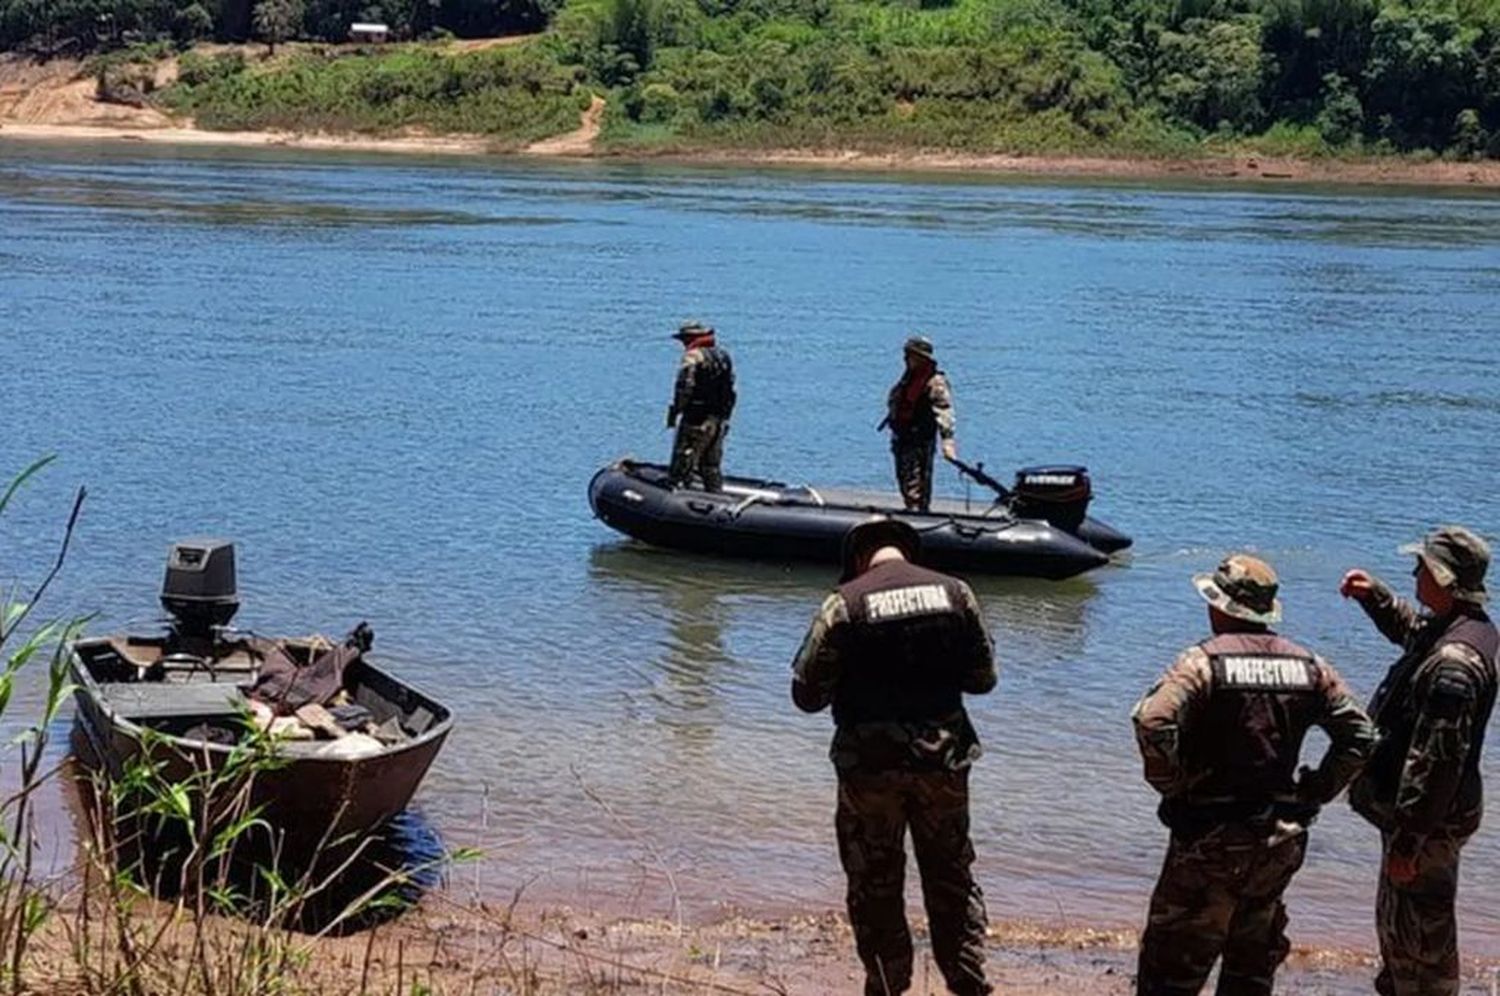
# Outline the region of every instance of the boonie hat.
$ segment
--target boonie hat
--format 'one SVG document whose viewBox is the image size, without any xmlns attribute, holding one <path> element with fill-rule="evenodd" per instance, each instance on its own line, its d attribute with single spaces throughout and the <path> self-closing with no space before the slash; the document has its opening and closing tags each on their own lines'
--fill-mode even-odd
<svg viewBox="0 0 1500 996">
<path fill-rule="evenodd" d="M 840 583 L 848 582 L 859 574 L 862 561 L 870 554 L 882 547 L 891 546 L 897 547 L 908 561 L 915 561 L 920 551 L 920 537 L 914 528 L 903 522 L 883 516 L 878 516 L 857 524 L 846 533 L 842 545 L 842 573 Z"/>
<path fill-rule="evenodd" d="M 704 335 L 711 334 L 715 331 L 712 327 L 706 326 L 697 320 L 690 320 L 682 323 L 677 331 L 673 333 L 672 338 L 685 340 L 695 338 Z"/>
<path fill-rule="evenodd" d="M 916 353 L 929 359 L 935 358 L 934 346 L 930 339 L 922 336 L 914 336 L 907 339 L 904 345 L 904 352 Z"/>
<path fill-rule="evenodd" d="M 1482 537 L 1462 526 L 1449 525 L 1436 528 L 1420 541 L 1399 547 L 1400 553 L 1417 555 L 1436 581 L 1456 599 L 1482 604 L 1489 600 L 1484 580 L 1491 557 L 1489 545 Z"/>
<path fill-rule="evenodd" d="M 1195 575 L 1192 581 L 1202 597 L 1216 609 L 1234 618 L 1265 625 L 1273 624 L 1281 620 L 1281 604 L 1277 596 L 1279 580 L 1273 568 L 1260 558 L 1241 553 L 1226 557 L 1214 572 Z"/>
</svg>

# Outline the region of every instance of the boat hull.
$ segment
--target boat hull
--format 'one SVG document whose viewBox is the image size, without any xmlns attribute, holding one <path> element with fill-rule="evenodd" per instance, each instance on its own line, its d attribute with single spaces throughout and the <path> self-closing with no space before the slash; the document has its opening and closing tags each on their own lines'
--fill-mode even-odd
<svg viewBox="0 0 1500 996">
<path fill-rule="evenodd" d="M 905 511 L 894 496 L 832 489 L 790 488 L 776 482 L 727 477 L 723 493 L 668 488 L 662 466 L 621 461 L 599 471 L 589 485 L 589 499 L 595 515 L 613 529 L 653 545 L 731 557 L 838 562 L 847 530 L 878 512 L 910 523 L 921 534 L 923 561 L 936 568 L 958 572 L 1064 579 L 1109 563 L 1108 553 L 1045 521 L 1013 518 L 1002 506 L 953 507 L 959 503 L 938 503 L 927 513 Z"/>
<path fill-rule="evenodd" d="M 445 741 L 452 724 L 446 709 L 366 659 L 360 664 L 360 696 L 385 703 L 396 714 L 409 715 L 422 711 L 433 719 L 428 728 L 410 740 L 364 758 L 288 756 L 255 774 L 250 802 L 261 808 L 279 854 L 286 858 L 303 857 L 341 842 L 357 841 L 374 832 L 406 808 Z M 182 734 L 194 721 L 232 722 L 232 712 L 181 716 L 163 724 L 147 721 L 111 704 L 108 683 L 100 682 L 85 662 L 87 652 L 109 641 L 103 638 L 76 644 L 71 659 L 76 705 L 75 726 L 90 750 L 81 758 L 87 766 L 110 780 L 122 778 L 134 763 L 148 756 L 161 766 L 165 782 L 182 782 L 205 770 L 223 770 L 233 748 Z"/>
</svg>

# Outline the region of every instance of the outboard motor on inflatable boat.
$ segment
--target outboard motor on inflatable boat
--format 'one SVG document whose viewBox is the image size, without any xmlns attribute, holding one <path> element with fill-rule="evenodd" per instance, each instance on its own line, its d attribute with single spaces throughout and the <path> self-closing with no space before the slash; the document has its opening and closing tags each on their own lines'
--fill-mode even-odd
<svg viewBox="0 0 1500 996">
<path fill-rule="evenodd" d="M 176 543 L 170 548 L 160 602 L 173 619 L 173 629 L 180 637 L 210 639 L 214 627 L 226 625 L 234 616 L 238 607 L 234 546 L 232 542 L 214 539 L 198 539 Z"/>
<path fill-rule="evenodd" d="M 1017 472 L 1013 489 L 1012 512 L 1020 518 L 1042 519 L 1057 527 L 1070 532 L 1076 531 L 1085 520 L 1092 493 L 1091 484 L 1086 468 L 1081 466 L 1038 466 L 1023 468 Z"/>
</svg>

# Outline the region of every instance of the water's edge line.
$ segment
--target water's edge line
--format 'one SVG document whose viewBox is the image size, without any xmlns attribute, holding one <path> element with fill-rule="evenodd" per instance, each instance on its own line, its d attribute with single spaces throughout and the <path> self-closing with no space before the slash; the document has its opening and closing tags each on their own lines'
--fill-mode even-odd
<svg viewBox="0 0 1500 996">
<path fill-rule="evenodd" d="M 202 147 L 250 147 L 435 156 L 489 156 L 557 160 L 754 167 L 786 167 L 884 173 L 973 173 L 1041 177 L 1215 181 L 1276 186 L 1297 183 L 1352 185 L 1467 187 L 1486 190 L 1500 188 L 1500 161 L 1419 163 L 1400 160 L 1311 160 L 1248 155 L 1173 159 L 1167 158 L 1088 156 L 1033 156 L 932 151 L 871 152 L 800 149 L 624 149 L 609 147 L 553 151 L 543 144 L 519 149 L 480 135 L 418 136 L 374 136 L 282 131 L 213 131 L 190 127 L 135 128 L 88 125 L 42 125 L 0 121 L 0 140 L 33 141 L 115 142 Z"/>
</svg>

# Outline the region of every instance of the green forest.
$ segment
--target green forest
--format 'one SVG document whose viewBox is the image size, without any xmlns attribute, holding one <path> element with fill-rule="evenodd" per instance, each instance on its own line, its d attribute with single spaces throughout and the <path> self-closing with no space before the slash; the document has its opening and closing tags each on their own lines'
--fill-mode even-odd
<svg viewBox="0 0 1500 996">
<path fill-rule="evenodd" d="M 594 92 L 608 99 L 603 139 L 619 147 L 841 148 L 1176 155 L 1245 148 L 1298 156 L 1500 157 L 1500 0 L 581 0 L 0 0 L 0 47 L 137 51 L 148 42 L 185 48 L 200 40 L 341 42 L 352 20 L 384 20 L 401 37 L 428 42 L 374 47 L 305 43 L 273 60 L 240 51 L 183 57 L 180 84 L 150 98 L 217 128 L 289 127 L 374 131 L 413 126 L 521 141 L 569 129 Z M 525 44 L 462 53 L 433 40 L 542 30 Z"/>
</svg>

